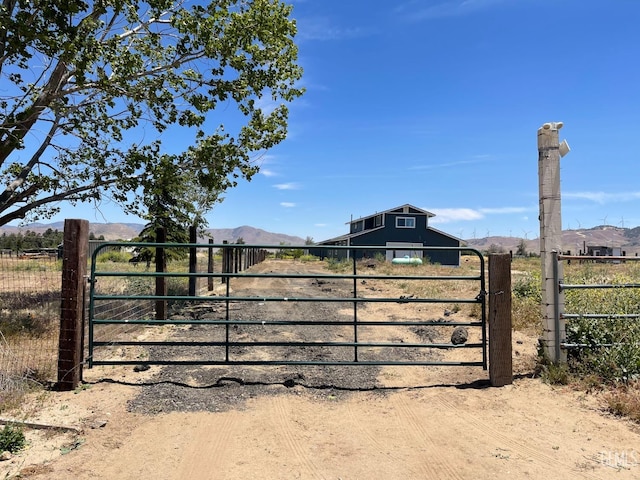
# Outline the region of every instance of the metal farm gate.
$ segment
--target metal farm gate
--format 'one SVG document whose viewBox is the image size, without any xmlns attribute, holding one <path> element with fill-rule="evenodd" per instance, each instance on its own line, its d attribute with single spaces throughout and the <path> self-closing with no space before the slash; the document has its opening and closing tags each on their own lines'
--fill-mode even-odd
<svg viewBox="0 0 640 480">
<path fill-rule="evenodd" d="M 97 365 L 424 365 L 478 366 L 487 369 L 487 350 L 485 260 L 479 251 L 469 248 L 411 246 L 411 250 L 456 250 L 478 266 L 468 275 L 456 275 L 460 269 L 450 267 L 405 265 L 393 267 L 386 261 L 380 247 L 327 247 L 333 250 L 348 249 L 350 260 L 322 262 L 305 257 L 305 246 L 221 244 L 142 244 L 106 242 L 92 252 L 88 316 L 87 363 L 89 367 Z M 168 268 L 140 265 L 123 268 L 121 264 L 96 261 L 102 252 L 144 246 L 156 251 L 160 255 L 173 249 L 189 252 L 189 268 L 181 266 L 183 262 L 170 262 Z M 444 329 L 449 333 L 458 327 L 466 327 L 470 337 L 461 342 L 433 340 L 432 329 Z M 441 358 L 433 352 L 471 349 L 476 353 L 472 359 Z M 467 294 L 461 297 L 449 294 L 450 286 L 464 284 Z M 468 303 L 475 315 L 464 317 L 454 314 Z M 388 296 L 382 284 L 405 294 Z M 308 296 L 309 289 L 317 293 Z"/>
<path fill-rule="evenodd" d="M 613 343 L 579 343 L 567 341 L 567 329 L 574 322 L 581 319 L 587 319 L 599 323 L 599 328 L 604 328 L 608 322 L 622 321 L 627 322 L 637 322 L 640 318 L 640 314 L 636 311 L 624 313 L 603 312 L 597 313 L 584 311 L 580 312 L 567 312 L 566 309 L 564 296 L 566 292 L 582 290 L 598 290 L 604 292 L 611 292 L 627 290 L 638 292 L 640 288 L 640 283 L 636 282 L 630 283 L 609 283 L 605 276 L 600 283 L 591 283 L 571 284 L 565 283 L 562 272 L 561 262 L 591 263 L 615 265 L 640 261 L 640 257 L 614 256 L 608 255 L 596 256 L 582 255 L 565 255 L 551 252 L 554 268 L 552 272 L 553 282 L 556 286 L 548 303 L 553 306 L 555 329 L 560 334 L 556 336 L 555 349 L 557 358 L 566 360 L 567 351 L 574 350 L 591 349 L 601 347 L 612 347 Z M 619 305 L 618 308 L 625 310 L 625 305 Z M 595 305 L 591 308 L 600 307 Z"/>
</svg>

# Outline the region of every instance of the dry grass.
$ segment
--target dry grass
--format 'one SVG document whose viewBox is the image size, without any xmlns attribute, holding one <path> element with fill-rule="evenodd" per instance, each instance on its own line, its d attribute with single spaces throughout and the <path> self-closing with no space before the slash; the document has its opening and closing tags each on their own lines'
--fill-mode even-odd
<svg viewBox="0 0 640 480">
<path fill-rule="evenodd" d="M 640 423 L 640 379 L 627 384 L 618 385 L 604 394 L 604 400 L 608 411 L 613 414 L 631 419 L 635 422 Z"/>
</svg>

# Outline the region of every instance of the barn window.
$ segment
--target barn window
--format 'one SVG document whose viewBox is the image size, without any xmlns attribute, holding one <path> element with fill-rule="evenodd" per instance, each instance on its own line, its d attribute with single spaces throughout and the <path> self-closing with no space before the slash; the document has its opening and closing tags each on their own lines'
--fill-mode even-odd
<svg viewBox="0 0 640 480">
<path fill-rule="evenodd" d="M 380 215 L 376 215 L 374 219 L 374 223 L 375 227 L 381 226 L 383 222 L 382 221 L 382 214 L 378 214 Z"/>
<path fill-rule="evenodd" d="M 413 217 L 396 217 L 396 228 L 415 228 L 415 218 Z"/>
</svg>

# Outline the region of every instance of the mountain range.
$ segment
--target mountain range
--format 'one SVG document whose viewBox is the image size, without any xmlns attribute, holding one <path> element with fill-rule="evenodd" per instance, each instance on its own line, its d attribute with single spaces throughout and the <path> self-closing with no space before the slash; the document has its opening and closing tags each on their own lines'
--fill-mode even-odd
<svg viewBox="0 0 640 480">
<path fill-rule="evenodd" d="M 247 244 L 279 245 L 283 243 L 289 245 L 302 245 L 306 241 L 300 237 L 279 233 L 275 233 L 248 226 L 241 226 L 236 228 L 218 229 L 207 229 L 209 237 L 198 240 L 206 243 L 210 237 L 217 244 L 227 241 L 231 243 L 241 239 Z M 88 230 L 97 237 L 103 236 L 107 240 L 113 241 L 120 240 L 130 240 L 137 236 L 144 229 L 144 224 L 136 223 L 90 223 Z M 54 222 L 49 224 L 41 223 L 32 223 L 21 227 L 11 226 L 0 226 L 0 234 L 7 233 L 7 234 L 30 231 L 41 234 L 49 229 L 63 231 L 65 222 Z"/>
<path fill-rule="evenodd" d="M 596 246 L 619 247 L 628 256 L 633 256 L 640 253 L 640 227 L 630 228 L 625 228 L 608 225 L 600 225 L 589 229 L 563 230 L 562 237 L 563 251 L 575 254 L 586 251 L 586 246 Z M 516 251 L 520 243 L 524 240 L 526 251 L 532 253 L 540 253 L 540 238 L 526 239 L 518 237 L 511 237 L 491 236 L 481 238 L 464 240 L 468 246 L 481 250 L 487 250 L 493 245 L 501 248 L 505 251 Z"/>
<path fill-rule="evenodd" d="M 588 229 L 564 230 L 562 235 L 563 241 L 563 250 L 577 253 L 585 250 L 586 245 L 599 246 L 620 247 L 629 257 L 640 253 L 640 227 L 626 228 L 607 225 L 601 225 Z M 287 234 L 270 232 L 249 226 L 241 226 L 236 228 L 216 229 L 206 230 L 217 245 L 226 241 L 231 243 L 241 239 L 247 244 L 278 245 L 304 245 L 305 239 Z M 516 251 L 523 240 L 527 252 L 539 253 L 540 243 L 538 238 L 530 239 L 518 237 L 500 236 L 491 236 L 463 240 L 467 245 L 482 251 L 493 247 L 498 247 L 505 251 Z M 145 225 L 137 223 L 90 223 L 90 231 L 97 237 L 103 236 L 107 240 L 129 240 L 137 236 Z M 6 226 L 0 227 L 0 233 L 13 233 L 31 231 L 37 233 L 43 233 L 48 229 L 63 231 L 64 222 L 55 222 L 50 224 L 40 223 L 34 223 L 20 227 L 12 226 Z M 203 238 L 199 241 L 209 241 Z"/>
</svg>

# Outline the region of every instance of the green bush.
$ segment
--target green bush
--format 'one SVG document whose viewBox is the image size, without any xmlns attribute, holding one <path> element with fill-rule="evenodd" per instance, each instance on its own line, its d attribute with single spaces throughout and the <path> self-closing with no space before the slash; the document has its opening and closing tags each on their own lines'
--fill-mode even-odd
<svg viewBox="0 0 640 480">
<path fill-rule="evenodd" d="M 97 263 L 105 263 L 109 262 L 118 263 L 128 263 L 132 257 L 129 253 L 118 250 L 109 250 L 105 252 L 100 254 L 96 258 Z"/>
<path fill-rule="evenodd" d="M 530 298 L 540 303 L 541 301 L 541 276 L 539 272 L 535 271 L 531 272 L 526 272 L 521 276 L 517 278 L 512 286 L 512 293 L 515 298 Z"/>
<path fill-rule="evenodd" d="M 541 275 L 537 270 L 531 272 L 527 272 L 515 280 L 512 286 L 512 315 L 514 328 L 519 330 L 528 329 L 532 329 L 540 333 L 542 325 L 541 296 Z"/>
<path fill-rule="evenodd" d="M 26 447 L 26 439 L 23 431 L 21 428 L 11 425 L 5 425 L 3 429 L 0 432 L 0 451 L 8 451 L 12 453 L 16 453 Z"/>
<path fill-rule="evenodd" d="M 586 289 L 568 290 L 565 295 L 565 312 L 584 316 L 567 320 L 566 330 L 568 343 L 580 346 L 570 351 L 569 360 L 572 370 L 581 375 L 595 374 L 605 382 L 624 381 L 640 378 L 640 321 L 632 318 L 617 318 L 612 315 L 637 314 L 640 310 L 640 297 L 636 289 Z M 597 266 L 587 266 L 565 280 L 566 284 L 599 284 L 618 285 L 635 283 L 633 270 L 611 274 Z M 591 318 L 588 314 L 611 315 L 611 317 Z"/>
<path fill-rule="evenodd" d="M 353 268 L 352 260 L 346 259 L 341 259 L 329 258 L 325 261 L 327 262 L 327 267 L 330 271 L 337 272 L 343 272 Z"/>
</svg>

